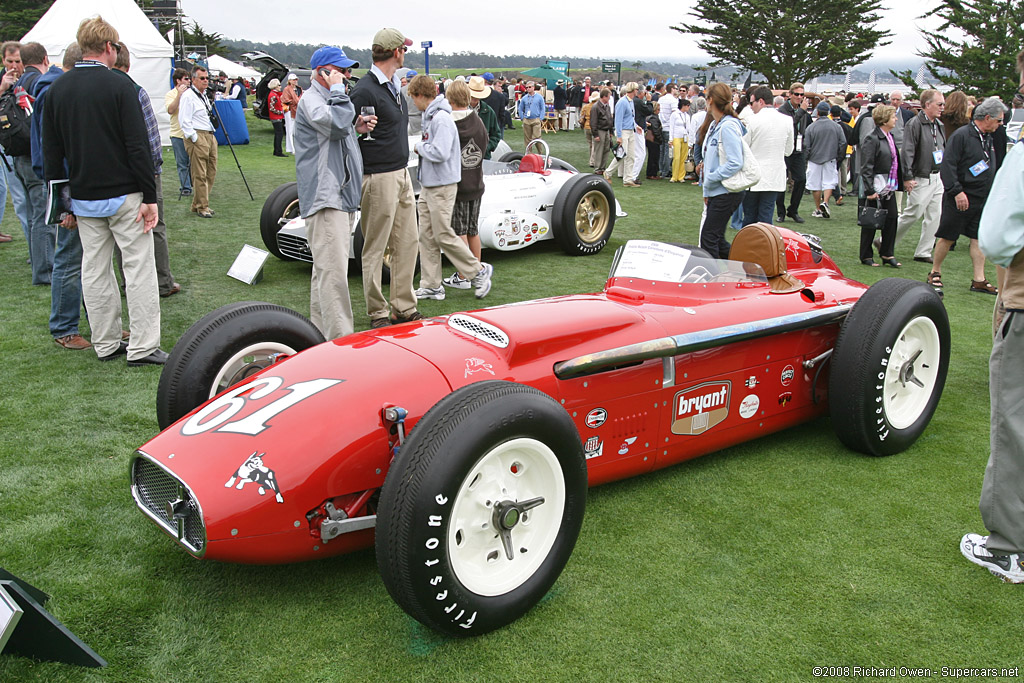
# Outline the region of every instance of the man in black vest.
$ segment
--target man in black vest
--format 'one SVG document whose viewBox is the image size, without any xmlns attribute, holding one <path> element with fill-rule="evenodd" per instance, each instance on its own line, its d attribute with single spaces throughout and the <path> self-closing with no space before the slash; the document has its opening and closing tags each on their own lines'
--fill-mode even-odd
<svg viewBox="0 0 1024 683">
<path fill-rule="evenodd" d="M 376 32 L 371 48 L 373 64 L 368 74 L 358 81 L 351 94 L 356 116 L 360 116 L 362 107 L 373 107 L 377 122 L 373 132 L 359 140 L 364 172 L 361 203 L 361 227 L 364 239 L 362 255 L 363 283 L 368 315 L 374 328 L 420 319 L 413 284 L 416 258 L 418 254 L 418 232 L 412 183 L 407 167 L 409 154 L 408 137 L 408 107 L 396 71 L 404 65 L 405 54 L 412 42 L 396 29 L 386 28 Z M 382 269 L 385 250 L 390 247 L 391 256 L 390 313 L 382 291 Z"/>
</svg>

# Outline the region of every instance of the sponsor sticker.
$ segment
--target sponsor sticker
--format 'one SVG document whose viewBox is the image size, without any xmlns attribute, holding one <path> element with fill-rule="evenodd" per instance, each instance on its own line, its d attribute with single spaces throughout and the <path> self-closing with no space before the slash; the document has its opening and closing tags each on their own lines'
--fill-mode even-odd
<svg viewBox="0 0 1024 683">
<path fill-rule="evenodd" d="M 739 414 L 744 419 L 748 419 L 756 414 L 759 408 L 759 396 L 752 394 L 745 396 L 741 402 L 739 408 Z"/>
<path fill-rule="evenodd" d="M 493 376 L 494 375 L 493 366 L 482 359 L 476 358 L 467 358 L 465 361 L 465 370 L 464 377 L 468 377 L 472 374 L 480 372 L 485 372 Z"/>
<path fill-rule="evenodd" d="M 759 382 L 755 376 L 750 376 L 744 383 L 747 388 L 754 388 Z"/>
<path fill-rule="evenodd" d="M 673 422 L 671 428 L 672 433 L 680 435 L 695 435 L 702 434 L 725 420 L 729 412 L 731 381 L 716 381 L 701 384 L 679 392 L 675 396 L 673 402 Z"/>
<path fill-rule="evenodd" d="M 264 497 L 268 490 L 274 494 L 277 503 L 283 503 L 283 499 L 273 470 L 264 465 L 263 458 L 266 454 L 253 451 L 226 482 L 225 489 L 234 486 L 236 490 L 242 490 L 245 485 L 249 483 L 255 484 L 259 495 Z"/>
<path fill-rule="evenodd" d="M 585 424 L 591 428 L 597 428 L 604 424 L 608 418 L 608 414 L 606 410 L 602 408 L 595 408 L 588 413 L 585 419 Z"/>
<path fill-rule="evenodd" d="M 795 376 L 795 368 L 791 365 L 786 365 L 781 374 L 781 382 L 783 386 L 789 386 L 792 382 Z"/>
<path fill-rule="evenodd" d="M 780 394 L 778 400 L 778 404 L 783 407 L 787 405 L 792 399 L 792 392 L 785 392 Z"/>
<path fill-rule="evenodd" d="M 588 438 L 585 444 L 585 458 L 589 459 L 601 456 L 603 453 L 603 443 L 598 436 L 593 436 Z"/>
<path fill-rule="evenodd" d="M 618 451 L 618 454 L 623 455 L 628 454 L 630 446 L 639 438 L 635 436 L 625 439 Z"/>
</svg>

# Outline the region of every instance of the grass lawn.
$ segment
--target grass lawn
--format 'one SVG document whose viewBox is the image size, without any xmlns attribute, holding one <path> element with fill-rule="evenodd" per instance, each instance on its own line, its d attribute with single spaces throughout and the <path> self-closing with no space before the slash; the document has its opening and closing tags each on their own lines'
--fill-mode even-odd
<svg viewBox="0 0 1024 683">
<path fill-rule="evenodd" d="M 268 567 L 228 565 L 193 560 L 137 511 L 129 493 L 127 457 L 157 431 L 155 396 L 159 370 L 96 362 L 95 353 L 63 351 L 48 337 L 49 288 L 31 286 L 26 245 L 10 205 L 0 229 L 17 237 L 0 249 L 0 565 L 52 595 L 49 610 L 110 663 L 100 671 L 0 655 L 0 681 L 156 680 L 449 681 L 478 680 L 810 680 L 814 666 L 931 667 L 1013 667 L 1021 664 L 1021 594 L 961 558 L 956 544 L 963 532 L 982 531 L 977 502 L 988 452 L 988 369 L 992 297 L 969 292 L 970 267 L 966 244 L 949 256 L 944 275 L 953 342 L 949 381 L 933 422 L 914 448 L 895 457 L 875 459 L 844 450 L 826 419 L 642 477 L 593 489 L 576 552 L 548 597 L 519 621 L 495 633 L 468 640 L 442 638 L 407 617 L 387 596 L 371 551 L 300 565 Z M 161 302 L 163 347 L 167 351 L 192 322 L 219 305 L 242 300 L 265 300 L 308 313 L 309 265 L 268 260 L 263 283 L 249 287 L 224 275 L 243 243 L 261 246 L 257 223 L 263 200 L 278 184 L 294 179 L 293 161 L 271 156 L 272 130 L 268 122 L 250 121 L 253 143 L 235 149 L 256 200 L 250 201 L 229 150 L 223 147 L 211 203 L 218 217 L 208 221 L 190 215 L 188 199 L 177 200 L 173 155 L 166 150 L 164 183 L 172 268 L 183 292 Z M 616 247 L 633 237 L 696 243 L 701 202 L 698 187 L 645 180 L 641 188 L 614 188 L 629 217 L 618 222 L 610 246 L 593 257 L 569 258 L 550 241 L 516 253 L 484 253 L 496 270 L 488 305 L 602 288 Z M 810 219 L 810 199 L 803 207 L 807 225 L 849 276 L 868 282 L 890 275 L 923 280 L 929 267 L 911 261 L 913 235 L 899 248 L 903 269 L 866 268 L 858 263 L 854 202 L 834 209 L 831 221 Z M 578 131 L 546 136 L 556 155 L 586 169 L 584 136 Z M 424 301 L 421 310 L 429 316 L 475 307 L 471 292 L 457 292 L 444 301 Z M 358 276 L 351 280 L 357 330 L 369 327 Z M 519 126 L 508 141 L 522 150 Z"/>
</svg>

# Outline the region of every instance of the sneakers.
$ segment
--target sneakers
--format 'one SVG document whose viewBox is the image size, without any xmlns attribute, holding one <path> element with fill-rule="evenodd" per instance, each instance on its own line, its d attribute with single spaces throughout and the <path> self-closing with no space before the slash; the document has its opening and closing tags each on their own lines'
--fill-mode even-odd
<svg viewBox="0 0 1024 683">
<path fill-rule="evenodd" d="M 491 277 L 493 273 L 493 267 L 489 264 L 483 262 L 481 270 L 472 280 L 472 284 L 475 291 L 475 295 L 477 299 L 482 299 L 488 294 L 491 288 Z"/>
<path fill-rule="evenodd" d="M 811 215 L 812 218 L 826 218 L 826 216 L 822 213 L 820 209 L 813 211 Z"/>
<path fill-rule="evenodd" d="M 960 549 L 965 558 L 973 563 L 986 568 L 993 574 L 1005 582 L 1017 584 L 1024 583 L 1024 558 L 1021 553 L 1009 554 L 993 554 L 984 547 L 989 537 L 977 534 L 969 533 L 964 535 L 960 542 Z"/>
<path fill-rule="evenodd" d="M 444 286 L 456 289 L 471 289 L 471 281 L 466 279 L 461 278 L 461 277 L 457 271 L 449 277 L 443 279 L 442 281 Z"/>
<path fill-rule="evenodd" d="M 822 217 L 827 219 L 831 217 L 830 214 L 830 210 L 827 202 L 822 202 L 819 206 L 819 211 Z"/>
<path fill-rule="evenodd" d="M 439 300 L 445 300 L 445 292 L 443 287 L 431 288 L 424 288 L 422 287 L 415 290 L 414 294 L 418 300 L 426 299 Z"/>
</svg>

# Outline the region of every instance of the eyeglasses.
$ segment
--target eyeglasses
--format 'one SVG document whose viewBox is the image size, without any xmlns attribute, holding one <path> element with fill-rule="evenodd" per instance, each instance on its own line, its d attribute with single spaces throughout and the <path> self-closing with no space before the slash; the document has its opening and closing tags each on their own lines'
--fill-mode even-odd
<svg viewBox="0 0 1024 683">
<path fill-rule="evenodd" d="M 793 92 L 795 93 L 791 93 L 792 96 L 797 97 L 804 97 L 804 93 L 800 92 L 800 93 Z"/>
<path fill-rule="evenodd" d="M 121 46 L 118 42 L 108 41 L 108 42 L 113 48 L 116 52 L 118 54 L 122 53 L 121 52 Z"/>
<path fill-rule="evenodd" d="M 408 46 L 404 46 L 404 45 L 397 49 L 401 49 L 403 52 L 404 53 L 408 52 Z"/>
<path fill-rule="evenodd" d="M 208 80 L 208 76 L 196 76 L 191 80 L 204 81 Z"/>
</svg>

